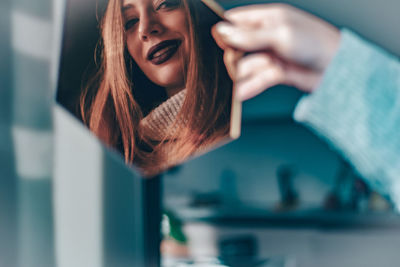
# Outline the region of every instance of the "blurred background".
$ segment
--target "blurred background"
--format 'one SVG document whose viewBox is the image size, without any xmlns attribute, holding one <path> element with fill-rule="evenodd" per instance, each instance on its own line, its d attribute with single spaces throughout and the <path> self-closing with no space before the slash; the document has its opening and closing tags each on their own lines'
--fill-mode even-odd
<svg viewBox="0 0 400 267">
<path fill-rule="evenodd" d="M 291 114 L 300 95 L 294 88 L 278 86 L 245 103 L 243 109 L 242 138 L 201 157 L 190 161 L 153 180 L 143 180 L 115 154 L 107 149 L 81 125 L 75 104 L 83 79 L 89 75 L 93 65 L 93 50 L 98 39 L 97 14 L 101 14 L 106 1 L 52 0 L 5 0 L 0 3 L 0 55 L 0 266 L 157 266 L 161 263 L 165 266 L 397 266 L 400 256 L 397 252 L 400 242 L 400 220 L 389 199 L 370 189 L 345 161 L 315 135 L 292 121 Z M 312 0 L 285 1 L 319 16 L 340 27 L 347 27 L 400 56 L 399 16 L 400 4 L 397 0 L 358 0 L 329 2 Z M 270 1 L 220 0 L 226 8 L 253 3 L 265 3 Z M 164 240 L 161 246 L 163 256 L 160 261 L 159 243 L 161 235 Z"/>
<path fill-rule="evenodd" d="M 165 221 L 171 221 L 172 230 L 166 231 L 167 239 L 184 246 L 174 247 L 174 242 L 164 250 L 170 253 L 185 253 L 197 259 L 211 255 L 222 258 L 228 263 L 235 262 L 234 266 L 240 266 L 241 259 L 251 266 L 397 266 L 399 259 L 395 250 L 400 243 L 400 219 L 393 209 L 390 199 L 375 192 L 355 173 L 351 166 L 317 136 L 292 120 L 292 112 L 301 94 L 295 89 L 283 86 L 277 86 L 244 103 L 243 110 L 242 136 L 237 140 L 202 157 L 189 162 L 165 175 L 163 180 Z M 340 28 L 347 27 L 397 55 L 400 55 L 400 31 L 393 26 L 400 24 L 400 19 L 395 10 L 400 10 L 400 3 L 396 1 L 377 2 L 360 0 L 327 2 L 307 0 L 303 1 L 278 1 L 294 5 L 325 19 Z M 249 3 L 264 3 L 276 1 L 220 1 L 227 9 Z M 262 258 L 271 260 L 263 263 Z"/>
</svg>

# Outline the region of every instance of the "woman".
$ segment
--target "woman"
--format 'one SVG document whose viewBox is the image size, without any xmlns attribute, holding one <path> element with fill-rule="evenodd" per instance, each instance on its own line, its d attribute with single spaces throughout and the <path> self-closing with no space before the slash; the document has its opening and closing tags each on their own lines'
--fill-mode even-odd
<svg viewBox="0 0 400 267">
<path fill-rule="evenodd" d="M 227 134 L 229 125 L 232 82 L 226 72 L 222 59 L 222 51 L 216 44 L 210 34 L 211 26 L 217 22 L 217 17 L 198 1 L 180 0 L 110 0 L 101 23 L 101 64 L 98 73 L 81 98 L 81 112 L 86 123 L 95 134 L 108 145 L 119 149 L 124 155 L 126 162 L 135 164 L 147 175 L 154 174 L 184 160 L 189 156 L 215 142 Z"/>
</svg>

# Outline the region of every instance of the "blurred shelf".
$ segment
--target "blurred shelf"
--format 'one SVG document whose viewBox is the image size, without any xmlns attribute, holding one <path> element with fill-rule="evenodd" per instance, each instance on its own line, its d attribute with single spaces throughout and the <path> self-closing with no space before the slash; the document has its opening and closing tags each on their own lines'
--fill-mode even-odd
<svg viewBox="0 0 400 267">
<path fill-rule="evenodd" d="M 290 211 L 273 211 L 273 209 L 240 206 L 242 207 L 206 208 L 174 207 L 173 211 L 178 218 L 184 222 L 208 222 L 206 223 L 228 226 L 251 226 L 265 228 L 273 227 L 282 228 L 310 228 L 333 229 L 342 229 L 389 228 L 400 228 L 400 216 L 390 211 L 384 212 L 365 212 L 335 211 L 329 211 L 316 208 L 305 209 Z"/>
</svg>

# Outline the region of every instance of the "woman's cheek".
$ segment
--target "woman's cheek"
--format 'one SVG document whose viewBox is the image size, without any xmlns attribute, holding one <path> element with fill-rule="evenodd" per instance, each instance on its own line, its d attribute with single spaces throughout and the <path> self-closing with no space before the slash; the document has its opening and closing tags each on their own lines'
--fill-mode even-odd
<svg viewBox="0 0 400 267">
<path fill-rule="evenodd" d="M 129 45 L 128 47 L 128 51 L 131 57 L 135 62 L 141 69 L 143 68 L 142 63 L 143 63 L 141 59 L 140 51 L 138 47 L 133 45 Z"/>
</svg>

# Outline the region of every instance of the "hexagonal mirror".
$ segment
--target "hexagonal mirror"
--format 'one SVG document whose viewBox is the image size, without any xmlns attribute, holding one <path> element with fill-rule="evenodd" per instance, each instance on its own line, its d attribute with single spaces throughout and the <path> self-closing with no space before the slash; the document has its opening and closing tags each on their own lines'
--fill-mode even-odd
<svg viewBox="0 0 400 267">
<path fill-rule="evenodd" d="M 131 164 L 141 171 L 144 176 L 152 176 L 221 145 L 240 136 L 240 127 L 241 105 L 232 100 L 232 81 L 224 65 L 223 52 L 217 45 L 211 34 L 211 27 L 221 19 L 216 12 L 200 1 L 178 0 L 156 1 L 143 0 L 107 1 L 102 0 L 97 5 L 95 0 L 80 3 L 73 1 L 67 2 L 70 6 L 66 19 L 61 61 L 60 78 L 57 100 L 80 120 L 106 145 L 121 155 L 127 164 Z"/>
</svg>

